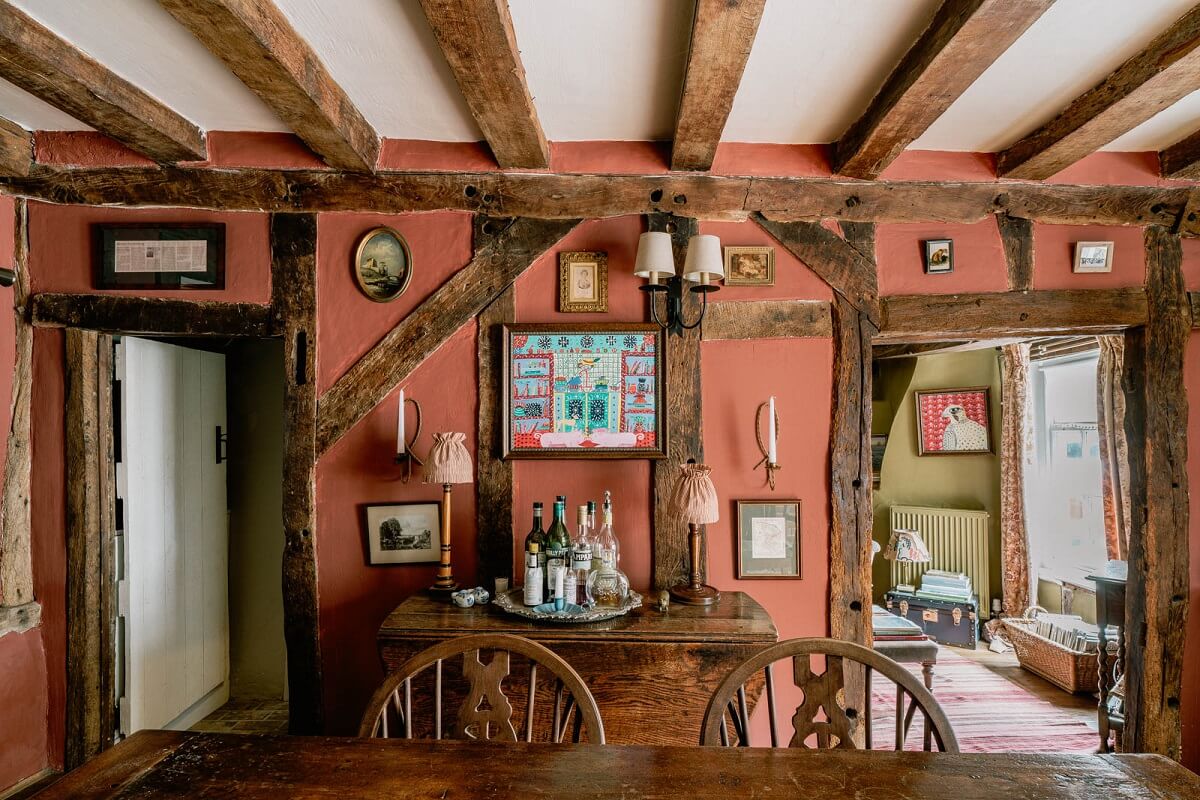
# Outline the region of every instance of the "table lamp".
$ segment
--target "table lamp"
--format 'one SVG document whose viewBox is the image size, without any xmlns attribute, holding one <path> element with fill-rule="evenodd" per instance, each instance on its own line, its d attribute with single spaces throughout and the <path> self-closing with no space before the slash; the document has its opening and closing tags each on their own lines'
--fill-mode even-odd
<svg viewBox="0 0 1200 800">
<path fill-rule="evenodd" d="M 716 489 L 710 477 L 711 467 L 690 461 L 680 466 L 680 474 L 671 494 L 669 509 L 689 526 L 689 557 L 690 571 L 688 583 L 670 587 L 670 597 L 681 603 L 693 605 L 709 605 L 717 602 L 720 597 L 719 591 L 710 585 L 702 584 L 700 577 L 701 539 L 700 525 L 718 522 L 719 513 Z"/>
<path fill-rule="evenodd" d="M 427 458 L 428 462 L 424 474 L 424 483 L 442 483 L 443 489 L 440 540 L 440 561 L 435 582 L 429 589 L 430 593 L 439 596 L 447 596 L 458 589 L 458 585 L 453 579 L 451 563 L 451 485 L 458 483 L 469 483 L 473 480 L 472 462 L 464 443 L 465 434 L 454 432 L 434 433 L 434 442 Z"/>
<path fill-rule="evenodd" d="M 890 538 L 883 558 L 899 563 L 926 563 L 931 561 L 930 553 L 919 532 L 914 529 L 895 528 L 891 532 Z"/>
</svg>

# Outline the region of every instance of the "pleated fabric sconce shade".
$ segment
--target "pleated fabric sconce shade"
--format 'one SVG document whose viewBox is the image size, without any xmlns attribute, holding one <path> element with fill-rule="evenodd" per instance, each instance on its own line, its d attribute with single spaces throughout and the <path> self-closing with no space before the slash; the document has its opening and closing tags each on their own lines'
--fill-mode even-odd
<svg viewBox="0 0 1200 800">
<path fill-rule="evenodd" d="M 440 541 L 441 551 L 439 565 L 435 582 L 429 589 L 433 595 L 445 597 L 459 588 L 452 575 L 451 556 L 451 485 L 458 483 L 470 483 L 473 478 L 472 462 L 465 445 L 465 434 L 456 432 L 434 433 L 434 443 L 430 451 L 424 473 L 424 483 L 442 483 L 443 489 Z"/>
<path fill-rule="evenodd" d="M 719 503 L 715 486 L 711 480 L 711 467 L 690 461 L 680 467 L 680 474 L 671 493 L 669 506 L 672 514 L 689 525 L 689 582 L 672 587 L 669 592 L 674 599 L 684 604 L 709 605 L 717 602 L 721 595 L 715 588 L 701 582 L 700 556 L 701 552 L 700 525 L 719 522 Z"/>
</svg>

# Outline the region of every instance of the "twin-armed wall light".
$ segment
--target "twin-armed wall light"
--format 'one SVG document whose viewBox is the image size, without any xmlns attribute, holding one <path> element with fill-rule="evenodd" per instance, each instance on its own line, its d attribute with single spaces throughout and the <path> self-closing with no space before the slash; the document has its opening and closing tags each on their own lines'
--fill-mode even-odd
<svg viewBox="0 0 1200 800">
<path fill-rule="evenodd" d="M 651 311 L 654 321 L 666 331 L 679 335 L 700 325 L 707 307 L 707 294 L 721 289 L 716 282 L 724 279 L 724 268 L 720 239 L 713 235 L 698 235 L 690 237 L 682 275 L 678 275 L 676 269 L 671 234 L 666 232 L 645 232 L 640 237 L 634 270 L 635 276 L 647 279 L 647 283 L 638 288 L 651 294 Z M 691 292 L 701 295 L 701 312 L 693 322 L 685 323 L 683 309 L 684 287 L 686 281 Z M 655 296 L 660 293 L 666 293 L 665 320 L 658 314 Z"/>
</svg>

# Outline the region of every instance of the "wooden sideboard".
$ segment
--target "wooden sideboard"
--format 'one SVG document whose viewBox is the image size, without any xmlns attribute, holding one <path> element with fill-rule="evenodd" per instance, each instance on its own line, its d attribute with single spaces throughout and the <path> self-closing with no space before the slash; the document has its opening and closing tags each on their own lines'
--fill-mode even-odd
<svg viewBox="0 0 1200 800">
<path fill-rule="evenodd" d="M 421 650 L 453 637 L 479 633 L 507 633 L 525 637 L 545 645 L 568 662 L 585 679 L 601 710 L 607 742 L 617 744 L 698 744 L 703 712 L 716 686 L 735 666 L 778 639 L 777 629 L 767 612 L 752 597 L 740 592 L 723 592 L 720 602 L 710 607 L 688 606 L 672 603 L 665 614 L 647 605 L 613 621 L 580 625 L 556 625 L 532 622 L 505 614 L 493 605 L 463 609 L 421 595 L 403 601 L 385 620 L 378 633 L 378 646 L 385 670 L 390 672 Z"/>
</svg>

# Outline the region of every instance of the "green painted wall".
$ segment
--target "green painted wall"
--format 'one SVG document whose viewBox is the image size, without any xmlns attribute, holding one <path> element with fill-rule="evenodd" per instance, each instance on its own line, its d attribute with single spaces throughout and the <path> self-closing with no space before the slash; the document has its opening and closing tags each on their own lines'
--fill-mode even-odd
<svg viewBox="0 0 1200 800">
<path fill-rule="evenodd" d="M 888 434 L 879 485 L 873 492 L 874 538 L 885 548 L 889 537 L 889 508 L 893 505 L 914 505 L 987 511 L 991 516 L 991 585 L 993 596 L 999 595 L 1000 578 L 999 529 L 1000 488 L 1000 460 L 997 454 L 984 455 L 918 456 L 914 392 L 920 390 L 990 386 L 992 448 L 998 452 L 1000 412 L 1000 370 L 998 352 L 992 348 L 978 351 L 879 361 L 875 377 L 873 434 Z M 874 591 L 878 602 L 890 587 L 890 563 L 880 557 L 874 561 Z M 979 609 L 985 617 L 991 610 Z"/>
</svg>

